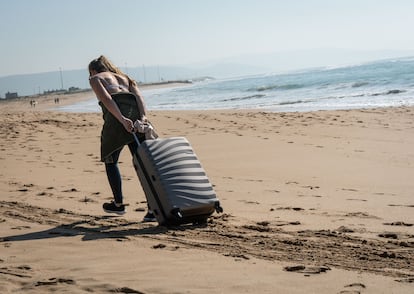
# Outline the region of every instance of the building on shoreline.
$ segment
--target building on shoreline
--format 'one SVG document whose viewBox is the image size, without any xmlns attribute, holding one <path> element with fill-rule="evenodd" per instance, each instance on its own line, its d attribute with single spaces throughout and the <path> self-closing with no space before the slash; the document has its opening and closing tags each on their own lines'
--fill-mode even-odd
<svg viewBox="0 0 414 294">
<path fill-rule="evenodd" d="M 5 94 L 5 99 L 9 99 L 18 98 L 18 93 L 16 92 L 8 92 L 6 93 Z"/>
</svg>

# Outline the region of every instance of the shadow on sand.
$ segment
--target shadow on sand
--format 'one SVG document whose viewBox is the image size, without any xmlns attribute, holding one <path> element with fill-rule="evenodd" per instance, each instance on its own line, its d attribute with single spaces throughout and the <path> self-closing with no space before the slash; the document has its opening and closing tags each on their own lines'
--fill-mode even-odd
<svg viewBox="0 0 414 294">
<path fill-rule="evenodd" d="M 84 220 L 77 221 L 69 224 L 64 224 L 42 231 L 28 233 L 8 236 L 4 237 L 0 237 L 0 242 L 6 242 L 23 241 L 45 239 L 63 237 L 70 237 L 82 235 L 82 241 L 88 241 L 108 238 L 125 239 L 131 236 L 158 235 L 164 234 L 170 231 L 182 231 L 186 230 L 206 227 L 206 224 L 193 224 L 170 227 L 160 226 L 153 224 L 138 222 L 134 222 L 116 221 L 120 218 L 108 216 L 102 216 Z"/>
</svg>

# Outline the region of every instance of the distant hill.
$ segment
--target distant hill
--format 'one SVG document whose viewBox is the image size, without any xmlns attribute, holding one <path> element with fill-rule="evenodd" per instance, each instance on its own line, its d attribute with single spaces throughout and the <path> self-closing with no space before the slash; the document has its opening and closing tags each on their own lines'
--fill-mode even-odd
<svg viewBox="0 0 414 294">
<path fill-rule="evenodd" d="M 0 77 L 0 97 L 4 98 L 6 92 L 17 92 L 19 96 L 33 95 L 50 91 L 63 89 L 61 81 L 63 82 L 63 88 L 67 89 L 71 87 L 75 87 L 84 89 L 89 87 L 88 78 L 88 73 L 84 70 L 62 71 L 62 80 L 61 80 L 60 71 L 32 74 L 14 75 L 12 76 Z"/>
<path fill-rule="evenodd" d="M 280 73 L 288 71 L 330 66 L 340 66 L 348 64 L 355 64 L 382 59 L 409 56 L 414 56 L 414 50 L 375 50 L 367 51 L 343 49 L 315 49 L 313 50 L 302 50 L 256 54 L 248 54 L 211 61 L 207 64 L 202 64 L 187 66 L 146 66 L 122 68 L 126 73 L 139 82 L 150 83 L 174 80 L 195 80 L 199 77 L 207 76 L 219 79 L 269 73 Z M 33 74 L 6 76 L 0 78 L 0 98 L 4 98 L 6 92 L 17 92 L 19 96 L 32 95 L 42 93 L 46 91 L 61 90 L 63 81 L 63 89 L 74 87 L 84 89 L 89 88 L 88 75 L 86 68 L 77 70 L 63 71 L 61 79 L 60 71 Z"/>
<path fill-rule="evenodd" d="M 142 83 L 150 83 L 174 80 L 196 80 L 200 77 L 209 76 L 216 78 L 223 78 L 263 73 L 269 69 L 261 67 L 249 66 L 232 63 L 227 63 L 206 67 L 189 67 L 167 66 L 145 66 L 122 69 L 135 80 Z M 17 92 L 19 96 L 26 96 L 40 94 L 48 91 L 61 90 L 63 82 L 63 89 L 67 89 L 74 87 L 84 89 L 89 88 L 88 73 L 86 69 L 78 69 L 80 70 L 59 71 L 31 74 L 14 75 L 10 76 L 0 77 L 0 98 L 4 98 L 7 92 Z"/>
</svg>

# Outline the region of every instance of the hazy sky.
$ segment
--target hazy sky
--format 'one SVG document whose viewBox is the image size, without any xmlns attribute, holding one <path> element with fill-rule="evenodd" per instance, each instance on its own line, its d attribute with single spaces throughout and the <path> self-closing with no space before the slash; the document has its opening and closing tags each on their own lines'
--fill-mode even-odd
<svg viewBox="0 0 414 294">
<path fill-rule="evenodd" d="M 0 0 L 0 76 L 17 74 L 86 68 L 90 60 L 102 54 L 106 55 L 119 66 L 164 65 L 184 65 L 246 54 L 256 54 L 282 51 L 327 48 L 367 50 L 414 50 L 414 16 L 414 1 L 408 0 L 183 0 Z"/>
</svg>

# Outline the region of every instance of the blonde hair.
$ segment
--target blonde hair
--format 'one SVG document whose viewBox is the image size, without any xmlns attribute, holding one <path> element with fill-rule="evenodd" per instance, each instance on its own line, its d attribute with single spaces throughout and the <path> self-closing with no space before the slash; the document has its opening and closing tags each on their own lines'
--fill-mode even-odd
<svg viewBox="0 0 414 294">
<path fill-rule="evenodd" d="M 99 73 L 108 71 L 125 77 L 127 78 L 130 84 L 135 85 L 136 85 L 136 82 L 129 77 L 129 76 L 124 73 L 117 67 L 106 57 L 102 54 L 101 56 L 95 59 L 90 62 L 88 67 L 89 71 L 94 70 Z"/>
</svg>

